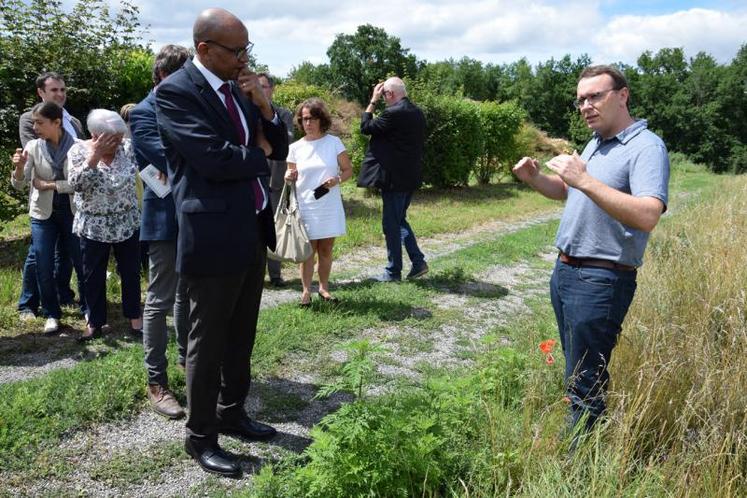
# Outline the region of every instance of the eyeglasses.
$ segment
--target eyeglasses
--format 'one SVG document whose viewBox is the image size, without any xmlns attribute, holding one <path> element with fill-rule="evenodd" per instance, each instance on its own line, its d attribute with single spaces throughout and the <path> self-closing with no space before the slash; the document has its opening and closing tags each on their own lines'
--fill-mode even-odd
<svg viewBox="0 0 747 498">
<path fill-rule="evenodd" d="M 596 92 L 584 97 L 580 97 L 574 100 L 573 104 L 576 109 L 580 109 L 586 103 L 587 103 L 593 106 L 601 101 L 606 94 L 612 91 L 616 91 L 620 89 L 615 88 L 611 88 L 603 91 Z"/>
<path fill-rule="evenodd" d="M 301 120 L 303 122 L 308 122 L 320 120 L 319 119 L 318 117 L 308 116 L 304 116 L 306 117 L 302 117 Z"/>
<path fill-rule="evenodd" d="M 250 55 L 253 48 L 254 44 L 253 42 L 249 41 L 246 47 L 240 48 L 231 48 L 224 45 L 218 42 L 211 40 L 205 40 L 204 43 L 211 43 L 216 45 L 234 54 L 235 57 L 239 60 Z"/>
</svg>

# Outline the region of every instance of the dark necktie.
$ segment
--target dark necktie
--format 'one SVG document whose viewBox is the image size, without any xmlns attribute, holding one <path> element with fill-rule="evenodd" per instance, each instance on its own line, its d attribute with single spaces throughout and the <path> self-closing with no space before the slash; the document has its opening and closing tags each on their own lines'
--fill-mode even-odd
<svg viewBox="0 0 747 498">
<path fill-rule="evenodd" d="M 228 114 L 235 127 L 242 145 L 246 145 L 246 136 L 242 122 L 228 83 L 224 83 L 218 90 L 224 95 L 226 108 L 227 108 Z M 264 194 L 258 178 L 252 183 L 255 199 L 255 208 L 258 212 L 262 209 L 264 202 Z"/>
</svg>

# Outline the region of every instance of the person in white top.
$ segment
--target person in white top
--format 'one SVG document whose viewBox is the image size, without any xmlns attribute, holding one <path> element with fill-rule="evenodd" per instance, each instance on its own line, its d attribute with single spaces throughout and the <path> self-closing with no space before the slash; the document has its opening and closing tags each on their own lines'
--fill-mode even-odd
<svg viewBox="0 0 747 498">
<path fill-rule="evenodd" d="M 344 146 L 339 138 L 327 133 L 331 125 L 331 117 L 323 101 L 317 98 L 310 98 L 298 106 L 295 116 L 295 124 L 306 133 L 304 137 L 290 145 L 287 160 L 286 181 L 296 182 L 296 193 L 302 221 L 307 231 L 313 250 L 312 256 L 300 265 L 301 277 L 303 289 L 300 306 L 308 308 L 311 304 L 311 285 L 313 276 L 315 255 L 318 256 L 319 295 L 322 300 L 332 302 L 339 301 L 329 293 L 329 278 L 331 271 L 333 250 L 335 238 L 345 234 L 345 217 L 339 185 L 352 176 L 352 165 Z"/>
</svg>

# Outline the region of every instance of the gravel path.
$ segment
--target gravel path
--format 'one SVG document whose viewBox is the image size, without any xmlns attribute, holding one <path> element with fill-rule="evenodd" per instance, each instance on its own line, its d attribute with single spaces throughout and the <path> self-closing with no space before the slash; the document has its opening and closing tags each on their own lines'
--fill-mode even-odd
<svg viewBox="0 0 747 498">
<path fill-rule="evenodd" d="M 12 340 L 18 344 L 12 344 L 3 349 L 0 367 L 0 384 L 28 379 L 45 374 L 54 369 L 69 368 L 79 362 L 90 358 L 90 353 L 77 347 L 74 342 L 75 333 L 71 337 L 53 338 L 46 338 L 35 335 L 26 335 Z M 555 219 L 559 218 L 561 210 L 554 210 L 530 220 L 523 220 L 511 223 L 497 221 L 479 225 L 458 233 L 440 234 L 434 237 L 419 239 L 419 244 L 428 259 L 434 259 L 457 251 L 465 247 Z M 383 242 L 381 246 L 362 248 L 335 261 L 333 272 L 334 282 L 338 284 L 357 282 L 382 273 L 386 260 L 386 251 Z M 278 289 L 266 288 L 263 293 L 261 305 L 262 309 L 299 299 L 299 289 Z M 298 279 L 296 265 L 284 265 L 283 276 L 287 279 Z M 21 342 L 32 343 L 21 346 Z"/>
<path fill-rule="evenodd" d="M 247 485 L 258 468 L 266 462 L 275 460 L 287 452 L 300 452 L 310 443 L 309 430 L 325 415 L 349 399 L 344 394 L 321 400 L 313 400 L 319 382 L 312 365 L 319 365 L 319 359 L 291 359 L 283 362 L 295 368 L 283 372 L 283 378 L 272 378 L 254 382 L 247 410 L 274 425 L 281 434 L 270 443 L 249 443 L 222 436 L 220 444 L 241 457 L 245 472 L 243 479 L 218 481 L 203 472 L 181 451 L 180 443 L 183 439 L 183 421 L 167 421 L 146 408 L 135 418 L 120 422 L 102 424 L 84 432 L 74 433 L 60 444 L 59 451 L 76 469 L 63 477 L 26 481 L 0 472 L 0 490 L 13 495 L 168 496 L 198 495 L 217 486 L 225 491 Z M 459 318 L 451 320 L 434 330 L 421 330 L 403 325 L 362 331 L 358 336 L 382 345 L 385 351 L 376 355 L 380 380 L 367 394 L 374 395 L 389 391 L 398 379 L 420 380 L 423 365 L 454 367 L 470 364 L 469 353 L 477 349 L 479 339 L 487 332 L 527 312 L 525 300 L 547 292 L 548 271 L 521 264 L 511 267 L 493 266 L 457 289 L 442 289 L 434 306 L 440 309 L 459 312 Z M 465 247 L 560 217 L 558 210 L 533 219 L 514 223 L 493 222 L 455 234 L 445 234 L 418 241 L 429 259 L 445 256 Z M 22 355 L 17 358 L 4 360 L 0 372 L 0 383 L 38 375 L 55 368 L 67 368 L 84 358 L 50 348 L 46 352 Z M 357 281 L 381 272 L 385 259 L 384 247 L 359 250 L 335 263 L 335 273 L 345 277 L 337 282 Z M 273 396 L 292 397 L 296 409 L 283 414 L 265 413 L 261 400 Z M 264 290 L 262 308 L 298 299 L 298 290 Z M 149 460 L 154 463 L 127 479 L 118 478 L 122 466 L 136 468 Z M 414 352 L 404 349 L 401 341 L 403 337 L 413 338 L 427 345 Z M 322 361 L 341 363 L 346 359 L 345 351 L 330 352 Z M 296 268 L 286 268 L 289 278 Z M 159 452 L 165 452 L 167 456 L 159 459 Z M 119 470 L 109 476 L 111 468 Z"/>
</svg>

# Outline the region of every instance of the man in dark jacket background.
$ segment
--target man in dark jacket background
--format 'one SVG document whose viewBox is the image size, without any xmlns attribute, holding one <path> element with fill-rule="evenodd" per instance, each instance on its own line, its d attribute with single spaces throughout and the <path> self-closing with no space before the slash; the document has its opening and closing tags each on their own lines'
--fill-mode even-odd
<svg viewBox="0 0 747 498">
<path fill-rule="evenodd" d="M 362 165 L 358 185 L 380 187 L 383 203 L 382 226 L 386 241 L 388 262 L 384 272 L 377 280 L 387 282 L 401 280 L 403 243 L 412 264 L 408 279 L 420 277 L 428 272 L 428 266 L 417 244 L 415 234 L 407 221 L 406 216 L 414 191 L 422 185 L 422 164 L 425 135 L 425 119 L 421 110 L 408 99 L 404 82 L 399 78 L 393 77 L 376 85 L 369 103 L 361 118 L 361 134 L 372 136 Z M 377 118 L 372 117 L 377 101 L 383 97 L 387 107 Z"/>
</svg>

